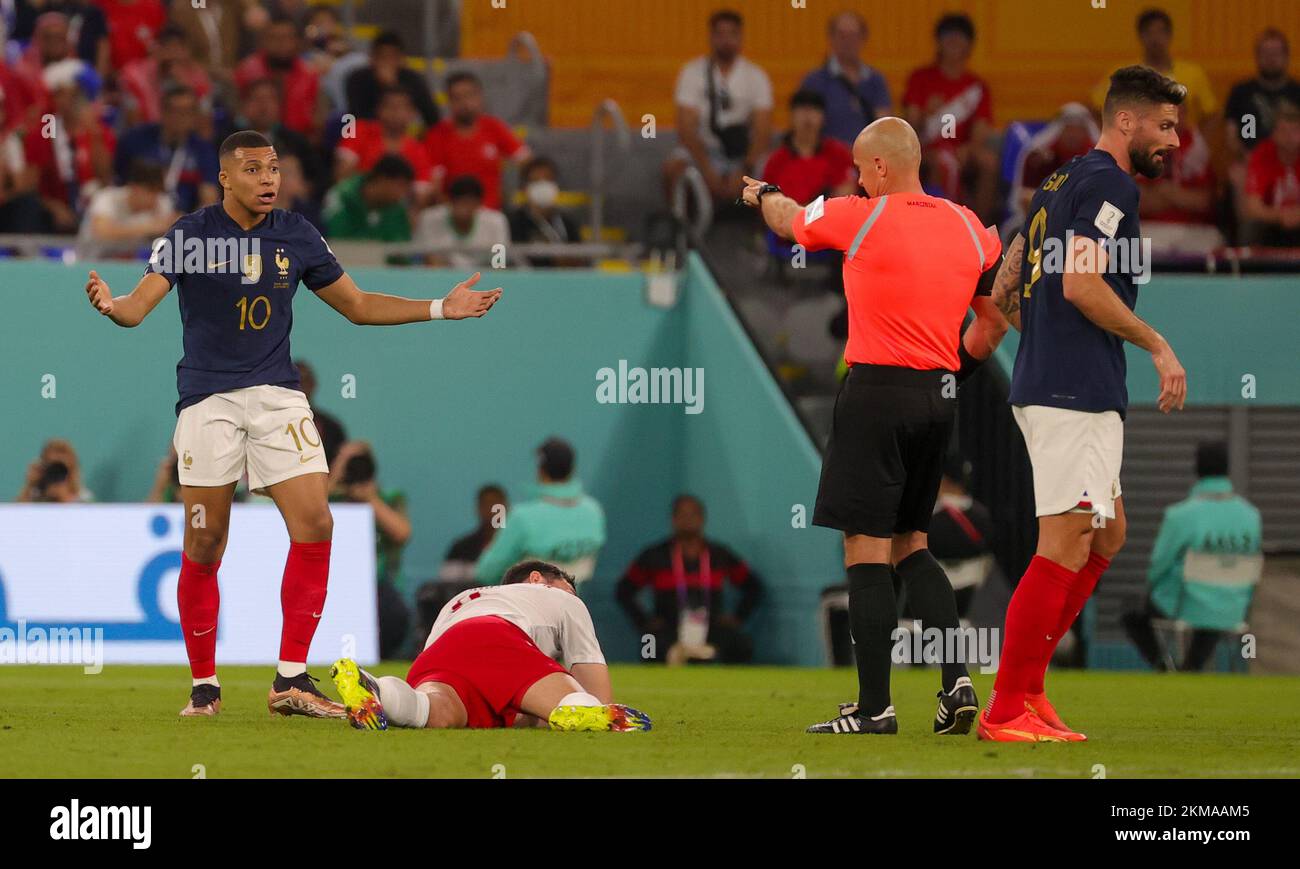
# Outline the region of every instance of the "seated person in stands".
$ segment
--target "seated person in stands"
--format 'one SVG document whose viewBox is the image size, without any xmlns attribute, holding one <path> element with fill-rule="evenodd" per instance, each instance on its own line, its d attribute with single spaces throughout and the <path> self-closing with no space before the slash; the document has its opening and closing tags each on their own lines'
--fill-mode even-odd
<svg viewBox="0 0 1300 869">
<path fill-rule="evenodd" d="M 476 512 L 477 524 L 474 530 L 453 542 L 446 553 L 438 578 L 441 582 L 473 582 L 475 573 L 475 567 L 481 555 L 491 543 L 499 529 L 504 525 L 508 501 L 504 488 L 496 484 L 487 484 L 480 488 L 476 497 Z"/>
<path fill-rule="evenodd" d="M 1179 147 L 1168 155 L 1166 168 L 1158 179 L 1149 179 L 1139 174 L 1137 180 L 1141 194 L 1139 210 L 1143 235 L 1151 239 L 1153 256 L 1204 256 L 1223 246 L 1225 239 L 1216 224 L 1216 182 L 1209 145 L 1200 130 L 1187 123 L 1187 106 L 1179 106 Z"/>
<path fill-rule="evenodd" d="M 1242 243 L 1278 247 L 1300 246 L 1300 107 L 1284 101 L 1278 108 L 1275 127 L 1271 136 L 1252 151 L 1247 164 L 1246 183 L 1241 210 L 1242 221 Z"/>
<path fill-rule="evenodd" d="M 402 88 L 395 85 L 381 90 L 375 120 L 358 119 L 352 129 L 346 130 L 340 138 L 334 154 L 335 179 L 340 181 L 356 173 L 369 171 L 385 154 L 395 154 L 406 160 L 413 168 L 415 201 L 419 208 L 433 203 L 434 191 L 432 180 L 432 165 L 423 142 L 411 133 L 418 117 L 411 95 Z"/>
<path fill-rule="evenodd" d="M 747 663 L 753 656 L 753 640 L 743 627 L 761 596 L 763 586 L 758 576 L 730 548 L 704 537 L 705 507 L 697 497 L 683 493 L 674 500 L 671 514 L 672 536 L 642 551 L 620 579 L 616 594 L 621 605 L 639 632 L 654 637 L 654 654 L 643 659 L 676 664 L 692 660 L 711 660 L 723 663 Z M 724 606 L 723 594 L 726 584 L 739 592 L 739 599 L 729 613 Z M 637 598 L 646 589 L 652 590 L 653 609 L 646 613 Z"/>
<path fill-rule="evenodd" d="M 975 38 L 974 23 L 964 13 L 944 14 L 935 27 L 936 58 L 933 64 L 914 70 L 909 76 L 902 101 L 904 117 L 918 133 L 923 146 L 923 171 L 929 173 L 929 181 L 943 191 L 942 195 L 971 207 L 986 224 L 993 222 L 996 203 L 999 163 L 989 87 L 983 79 L 970 70 L 969 62 Z"/>
<path fill-rule="evenodd" d="M 434 171 L 434 184 L 443 188 L 442 193 L 447 194 L 450 183 L 463 175 L 471 175 L 478 180 L 483 190 L 483 202 L 490 209 L 500 209 L 504 206 L 501 191 L 502 164 L 505 159 L 519 164 L 530 158 L 531 152 L 513 133 L 504 121 L 486 113 L 482 82 L 471 73 L 460 72 L 449 75 L 446 85 L 449 115 L 428 131 L 425 142 Z"/>
<path fill-rule="evenodd" d="M 744 21 L 736 11 L 724 10 L 713 13 L 709 21 L 710 54 L 691 60 L 682 67 L 675 85 L 676 127 L 681 143 L 664 166 L 664 181 L 670 197 L 678 179 L 692 164 L 700 171 L 709 192 L 717 203 L 731 203 L 744 175 L 753 175 L 769 146 L 773 100 L 770 79 L 761 68 L 741 55 Z"/>
<path fill-rule="evenodd" d="M 825 99 L 814 91 L 798 91 L 790 99 L 790 127 L 781 144 L 769 157 L 760 176 L 766 181 L 781 187 L 788 196 L 803 204 L 807 204 L 824 195 L 828 197 L 850 195 L 857 189 L 857 173 L 849 148 L 837 139 L 824 135 L 825 117 Z"/>
<path fill-rule="evenodd" d="M 521 175 L 522 188 L 525 199 L 524 205 L 511 214 L 509 220 L 511 240 L 516 243 L 572 244 L 580 241 L 578 225 L 556 205 L 560 190 L 558 183 L 558 168 L 552 159 L 537 155 L 526 164 Z M 533 267 L 580 266 L 585 262 L 578 259 L 548 256 L 529 256 L 528 261 Z"/>
<path fill-rule="evenodd" d="M 484 189 L 477 177 L 466 175 L 454 180 L 448 190 L 449 202 L 426 209 L 420 213 L 413 241 L 419 244 L 441 249 L 429 254 L 426 259 L 427 265 L 467 269 L 495 265 L 506 252 L 510 238 L 508 221 L 502 213 L 484 205 Z"/>
<path fill-rule="evenodd" d="M 1244 498 L 1234 494 L 1230 479 L 1227 444 L 1221 441 L 1200 443 L 1196 452 L 1196 481 L 1188 497 L 1166 509 L 1155 540 L 1148 571 L 1149 596 L 1143 609 L 1127 613 L 1122 620 L 1126 633 L 1154 670 L 1168 670 L 1168 663 L 1157 641 L 1152 619 L 1177 619 L 1194 629 L 1180 670 L 1202 671 L 1217 647 L 1223 632 L 1235 631 L 1245 619 L 1262 569 L 1261 543 L 1262 531 L 1260 512 Z"/>
<path fill-rule="evenodd" d="M 132 162 L 125 185 L 101 188 L 92 195 L 82 225 L 81 236 L 86 241 L 108 243 L 136 243 L 147 246 L 157 237 L 165 235 L 179 216 L 164 188 L 163 166 L 142 160 Z"/>
<path fill-rule="evenodd" d="M 411 198 L 414 176 L 411 166 L 401 157 L 389 154 L 380 158 L 369 172 L 352 176 L 335 185 L 326 196 L 323 215 L 329 239 L 404 242 L 411 240 L 411 225 L 407 206 Z"/>
</svg>

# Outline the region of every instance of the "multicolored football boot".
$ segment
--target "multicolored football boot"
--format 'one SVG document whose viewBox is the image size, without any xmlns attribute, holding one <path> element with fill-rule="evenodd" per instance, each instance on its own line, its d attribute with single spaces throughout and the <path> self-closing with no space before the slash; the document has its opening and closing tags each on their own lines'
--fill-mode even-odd
<svg viewBox="0 0 1300 869">
<path fill-rule="evenodd" d="M 362 669 L 351 659 L 344 658 L 335 662 L 331 668 L 330 674 L 346 709 L 347 717 L 353 727 L 360 730 L 387 730 L 388 720 L 381 704 L 378 683 L 369 673 Z"/>
<path fill-rule="evenodd" d="M 551 730 L 571 732 L 615 732 L 648 731 L 653 728 L 649 716 L 633 708 L 619 704 L 609 704 L 601 706 L 559 706 L 552 710 L 548 720 Z"/>
</svg>

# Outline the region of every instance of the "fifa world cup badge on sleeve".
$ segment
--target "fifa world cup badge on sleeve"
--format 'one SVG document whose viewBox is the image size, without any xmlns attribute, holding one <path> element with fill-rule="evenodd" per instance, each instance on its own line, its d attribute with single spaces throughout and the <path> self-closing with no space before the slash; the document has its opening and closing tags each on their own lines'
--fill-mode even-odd
<svg viewBox="0 0 1300 869">
<path fill-rule="evenodd" d="M 825 204 L 825 195 L 819 197 L 807 206 L 805 208 L 805 225 L 810 224 L 823 216 Z"/>
<path fill-rule="evenodd" d="M 1108 237 L 1113 239 L 1120 223 L 1124 216 L 1123 212 L 1108 201 L 1104 201 L 1094 221 L 1095 226 Z"/>
</svg>

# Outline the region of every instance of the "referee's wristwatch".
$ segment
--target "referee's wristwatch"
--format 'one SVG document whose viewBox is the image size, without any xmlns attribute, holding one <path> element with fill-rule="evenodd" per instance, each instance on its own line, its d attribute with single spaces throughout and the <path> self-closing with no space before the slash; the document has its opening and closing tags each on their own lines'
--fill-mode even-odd
<svg viewBox="0 0 1300 869">
<path fill-rule="evenodd" d="M 769 183 L 765 183 L 758 191 L 756 196 L 759 207 L 761 207 L 762 198 L 766 195 L 772 193 L 782 193 L 781 188 L 777 185 Z"/>
</svg>

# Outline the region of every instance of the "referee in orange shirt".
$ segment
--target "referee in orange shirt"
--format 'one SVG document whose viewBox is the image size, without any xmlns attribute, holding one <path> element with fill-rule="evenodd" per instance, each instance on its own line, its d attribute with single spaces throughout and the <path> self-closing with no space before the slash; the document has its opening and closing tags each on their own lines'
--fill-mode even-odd
<svg viewBox="0 0 1300 869">
<path fill-rule="evenodd" d="M 927 532 L 954 423 L 956 383 L 992 353 L 1009 327 L 980 278 L 996 264 L 1002 248 L 998 236 L 965 207 L 924 193 L 919 178 L 921 147 L 913 127 L 899 118 L 885 117 L 866 127 L 854 142 L 853 155 L 865 196 L 821 197 L 804 207 L 765 182 L 745 177 L 744 202 L 758 208 L 772 231 L 811 250 L 843 250 L 843 275 L 849 314 L 849 336 L 844 357 L 851 369 L 841 385 L 823 465 L 813 522 L 843 532 L 849 591 L 849 615 L 859 676 L 859 702 L 842 705 L 839 716 L 808 728 L 815 733 L 897 733 L 897 723 L 889 689 L 893 629 L 897 626 L 895 574 L 906 587 L 910 606 L 925 628 L 937 628 L 955 640 L 959 624 L 954 594 L 945 572 L 928 550 Z M 979 704 L 957 644 L 945 643 L 935 733 L 965 734 L 971 729 Z M 974 309 L 975 321 L 962 335 L 967 308 Z"/>
</svg>

